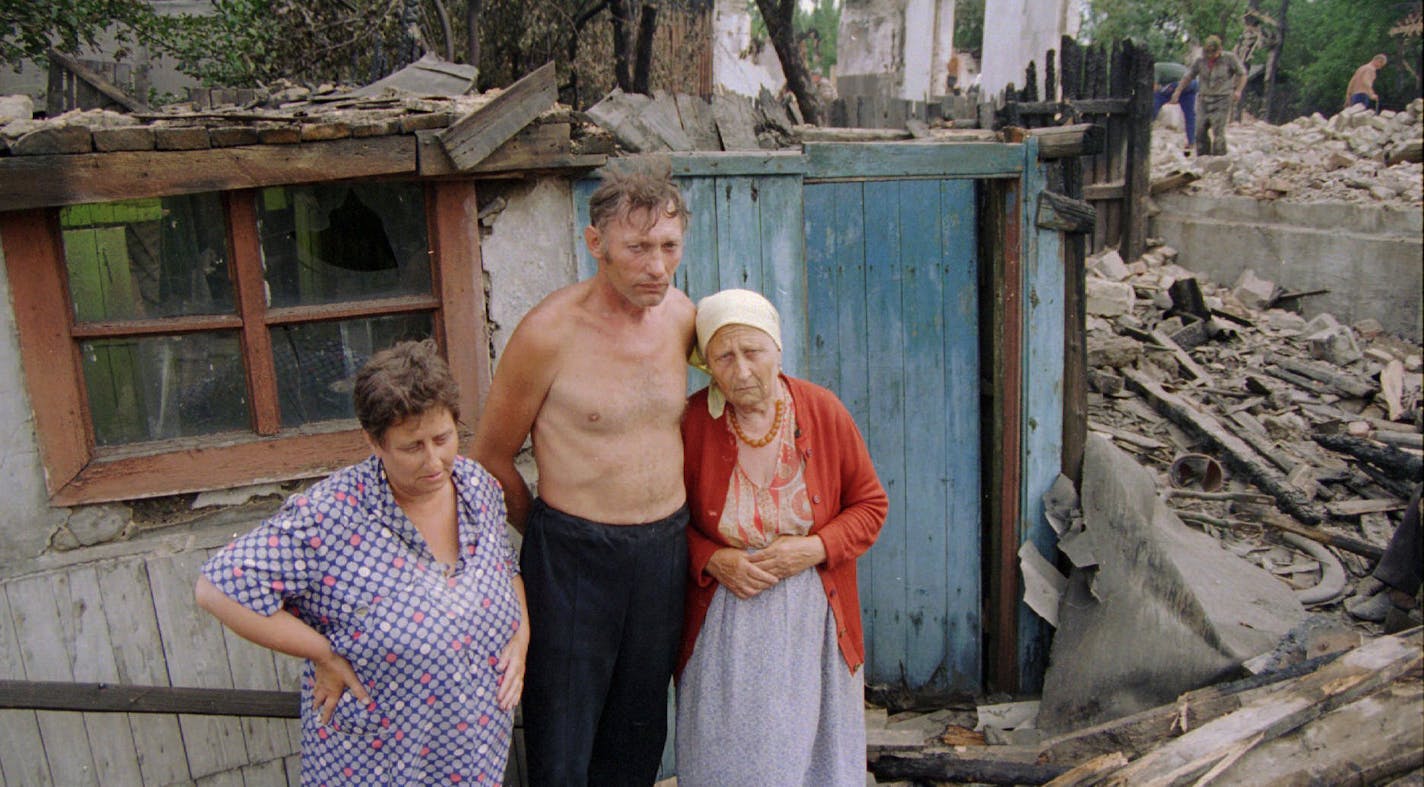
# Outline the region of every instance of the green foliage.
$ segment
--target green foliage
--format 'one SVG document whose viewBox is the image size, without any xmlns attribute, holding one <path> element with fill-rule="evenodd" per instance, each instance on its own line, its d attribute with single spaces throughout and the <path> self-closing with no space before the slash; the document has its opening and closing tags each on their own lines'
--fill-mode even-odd
<svg viewBox="0 0 1424 787">
<path fill-rule="evenodd" d="M 133 45 L 153 29 L 158 18 L 145 0 L 0 0 L 0 64 L 17 67 L 27 60 L 46 62 L 50 46 L 64 53 L 73 54 L 86 47 L 95 47 L 106 30 L 122 49 Z"/>
<path fill-rule="evenodd" d="M 1277 107 L 1286 118 L 1318 111 L 1328 116 L 1342 108 L 1346 86 L 1355 69 L 1379 52 L 1390 56 L 1390 63 L 1378 77 L 1375 86 L 1384 107 L 1401 108 L 1419 94 L 1419 81 L 1401 63 L 1420 63 L 1420 40 L 1391 37 L 1387 31 L 1410 11 L 1420 8 L 1418 0 L 1263 0 L 1259 10 L 1279 21 L 1285 8 L 1285 33 L 1278 70 L 1278 84 L 1296 103 Z M 1243 30 L 1242 15 L 1248 6 L 1245 0 L 1091 0 L 1080 37 L 1085 43 L 1132 39 L 1146 44 L 1158 60 L 1185 62 L 1193 46 L 1210 34 L 1220 35 L 1228 49 L 1234 48 Z M 1253 59 L 1253 64 L 1265 64 L 1264 50 Z"/>
<path fill-rule="evenodd" d="M 836 60 L 840 10 L 840 0 L 815 0 L 815 4 L 809 11 L 799 1 L 794 13 L 793 26 L 806 58 L 808 72 L 829 77 Z M 766 42 L 770 36 L 755 0 L 747 0 L 747 8 L 751 18 L 751 37 L 754 42 Z"/>
<path fill-rule="evenodd" d="M 954 18 L 954 34 L 953 47 L 956 52 L 981 52 L 985 14 L 985 0 L 956 0 Z"/>
<path fill-rule="evenodd" d="M 1220 36 L 1228 49 L 1232 48 L 1243 28 L 1241 17 L 1247 7 L 1244 0 L 1091 0 L 1079 38 L 1086 42 L 1106 42 L 1131 39 L 1146 45 L 1158 61 L 1185 62 L 1193 46 L 1212 34 Z"/>
<path fill-rule="evenodd" d="M 1412 61 L 1418 70 L 1421 39 L 1415 38 L 1407 42 L 1391 37 L 1388 31 L 1409 9 L 1410 3 L 1378 2 L 1359 2 L 1355 0 L 1294 0 L 1289 7 L 1288 30 L 1282 53 L 1283 71 L 1296 80 L 1300 102 L 1299 114 L 1308 114 L 1318 111 L 1329 117 L 1344 106 L 1346 87 L 1355 70 L 1378 53 L 1386 54 L 1391 60 L 1377 77 L 1375 85 L 1383 107 L 1401 108 L 1418 95 L 1418 84 L 1400 63 Z"/>
</svg>

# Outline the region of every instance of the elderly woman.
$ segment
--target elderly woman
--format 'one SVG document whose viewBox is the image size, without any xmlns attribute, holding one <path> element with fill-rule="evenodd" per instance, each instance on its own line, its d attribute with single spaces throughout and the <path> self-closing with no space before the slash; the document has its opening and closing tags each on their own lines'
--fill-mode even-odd
<svg viewBox="0 0 1424 787">
<path fill-rule="evenodd" d="M 756 292 L 729 289 L 701 300 L 696 319 L 697 348 L 713 383 L 690 398 L 683 426 L 686 484 L 692 520 L 689 528 L 690 574 L 678 691 L 676 738 L 679 785 L 864 785 L 866 772 L 863 709 L 863 648 L 855 560 L 872 545 L 886 517 L 888 502 L 859 431 L 842 403 L 827 389 L 782 374 L 779 317 L 774 307 Z"/>
<path fill-rule="evenodd" d="M 495 479 L 476 463 L 457 454 L 458 389 L 433 342 L 404 342 L 374 355 L 358 374 L 354 390 L 355 411 L 374 455 L 361 463 L 342 469 L 287 501 L 279 512 L 206 562 L 196 588 L 198 603 L 238 634 L 258 644 L 306 660 L 301 682 L 302 784 L 485 783 L 502 781 L 511 739 L 513 710 L 520 698 L 529 630 L 517 560 L 506 533 L 503 495 Z"/>
</svg>

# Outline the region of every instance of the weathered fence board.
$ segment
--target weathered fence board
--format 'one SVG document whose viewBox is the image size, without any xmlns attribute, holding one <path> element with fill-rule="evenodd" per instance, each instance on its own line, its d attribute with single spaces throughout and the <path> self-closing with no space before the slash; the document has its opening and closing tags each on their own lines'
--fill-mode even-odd
<svg viewBox="0 0 1424 787">
<path fill-rule="evenodd" d="M 154 657 L 163 650 L 145 563 L 139 559 L 126 559 L 100 565 L 98 575 L 119 682 L 131 685 L 170 685 L 164 662 Z M 190 779 L 177 715 L 146 715 L 142 718 L 130 717 L 130 724 L 144 784 L 167 784 Z"/>
<path fill-rule="evenodd" d="M 119 678 L 103 606 L 104 602 L 96 570 L 92 567 L 81 567 L 69 572 L 69 598 L 66 610 L 62 605 L 63 616 L 70 619 L 68 627 L 72 630 L 68 652 L 73 662 L 72 679 L 81 682 L 117 682 Z M 99 713 L 85 713 L 84 718 L 96 769 L 106 783 L 121 784 L 141 784 L 140 767 L 127 714 Z"/>
<path fill-rule="evenodd" d="M 48 785 L 52 783 L 36 713 L 29 710 L 0 710 L 0 752 L 5 753 L 0 759 L 0 775 L 7 785 Z M 25 676 L 5 585 L 0 585 L 0 679 L 23 680 Z"/>
<path fill-rule="evenodd" d="M 146 563 L 170 680 L 174 685 L 205 688 L 233 688 L 232 676 L 227 663 L 222 625 L 208 615 L 196 615 L 192 589 L 204 559 L 204 552 L 192 551 L 170 556 L 151 558 Z M 180 715 L 179 720 L 191 775 L 195 779 L 239 768 L 249 762 L 241 722 L 235 718 L 187 715 Z"/>
</svg>

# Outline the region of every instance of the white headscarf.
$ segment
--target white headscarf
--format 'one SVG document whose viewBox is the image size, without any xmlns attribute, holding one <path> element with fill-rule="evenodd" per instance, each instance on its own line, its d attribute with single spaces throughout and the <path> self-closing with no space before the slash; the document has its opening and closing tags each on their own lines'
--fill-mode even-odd
<svg viewBox="0 0 1424 787">
<path fill-rule="evenodd" d="M 697 343 L 689 357 L 689 364 L 711 374 L 706 359 L 706 346 L 718 330 L 731 324 L 744 325 L 761 330 L 770 336 L 778 350 L 782 349 L 779 314 L 771 302 L 759 293 L 744 289 L 727 289 L 702 298 L 698 303 L 695 323 Z M 709 386 L 708 409 L 713 418 L 721 418 L 725 405 L 725 397 L 714 380 Z"/>
</svg>

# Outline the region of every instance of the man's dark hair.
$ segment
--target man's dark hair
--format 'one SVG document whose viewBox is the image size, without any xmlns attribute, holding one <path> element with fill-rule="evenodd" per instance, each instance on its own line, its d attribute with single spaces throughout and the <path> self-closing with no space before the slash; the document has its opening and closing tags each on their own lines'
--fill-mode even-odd
<svg viewBox="0 0 1424 787">
<path fill-rule="evenodd" d="M 457 423 L 460 417 L 458 386 L 432 338 L 419 341 L 403 341 L 373 355 L 358 373 L 353 392 L 356 415 L 363 429 L 375 443 L 382 446 L 386 431 L 403 420 L 440 409 L 447 409 Z"/>
<path fill-rule="evenodd" d="M 590 224 L 601 231 L 617 216 L 630 217 L 633 213 L 646 211 L 648 218 L 647 229 L 664 217 L 678 217 L 685 228 L 690 215 L 680 191 L 672 179 L 670 162 L 662 157 L 641 156 L 610 163 L 604 170 L 601 184 L 590 197 L 589 206 Z"/>
</svg>

